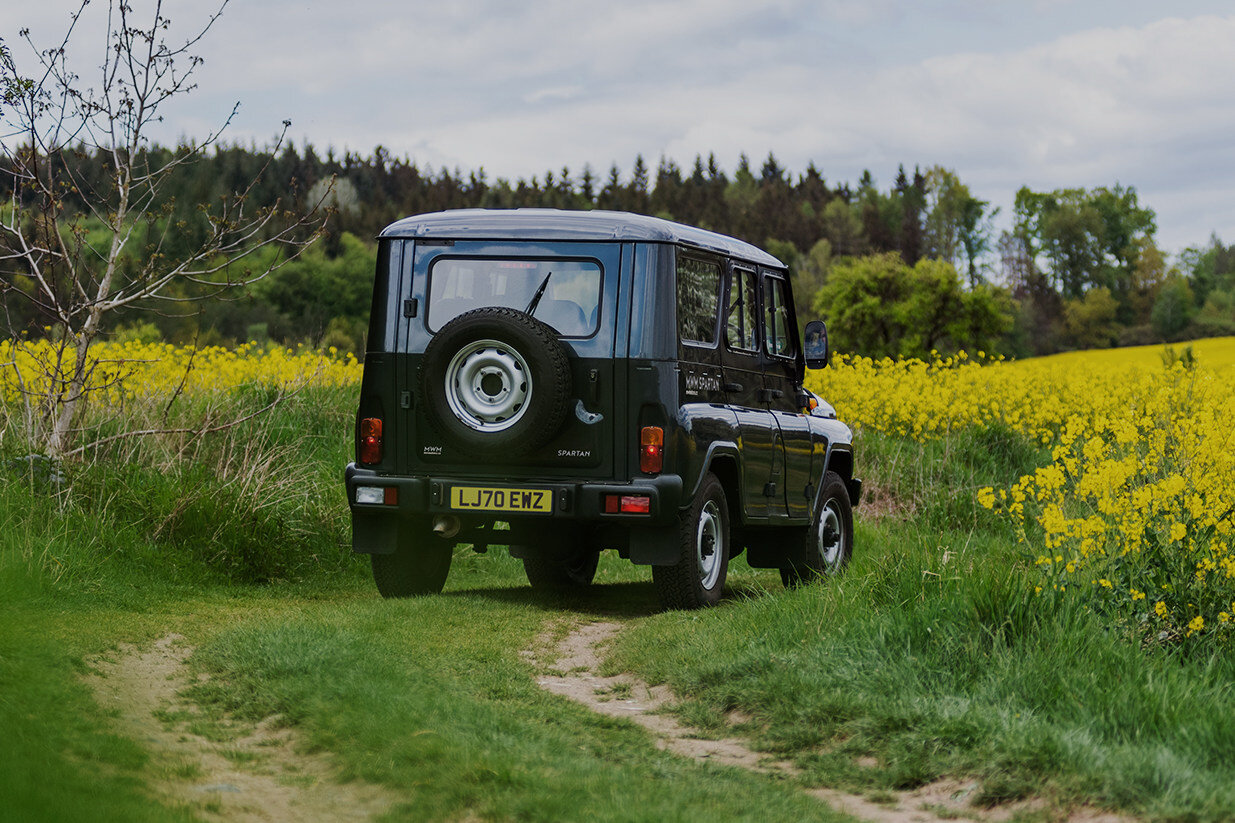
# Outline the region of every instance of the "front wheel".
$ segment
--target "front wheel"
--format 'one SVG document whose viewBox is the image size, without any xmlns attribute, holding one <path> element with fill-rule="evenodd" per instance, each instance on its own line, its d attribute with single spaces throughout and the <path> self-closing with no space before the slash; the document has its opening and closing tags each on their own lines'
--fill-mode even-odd
<svg viewBox="0 0 1235 823">
<path fill-rule="evenodd" d="M 371 554 L 373 576 L 379 593 L 385 598 L 402 598 L 442 592 L 449 571 L 453 553 L 453 544 L 435 536 L 426 528 L 416 528 L 415 522 L 400 522 L 395 552 L 388 554 Z"/>
<path fill-rule="evenodd" d="M 853 526 L 852 507 L 844 481 L 837 473 L 829 471 L 825 474 L 820 503 L 813 522 L 807 532 L 803 563 L 791 563 L 781 569 L 782 583 L 788 587 L 793 587 L 827 576 L 839 574 L 848 563 L 852 554 Z"/>
<path fill-rule="evenodd" d="M 662 604 L 666 609 L 694 609 L 715 604 L 720 599 L 725 583 L 730 552 L 730 536 L 728 507 L 723 488 L 715 475 L 707 473 L 692 505 L 679 515 L 678 529 L 680 550 L 679 561 L 671 566 L 653 566 L 653 581 Z"/>
</svg>

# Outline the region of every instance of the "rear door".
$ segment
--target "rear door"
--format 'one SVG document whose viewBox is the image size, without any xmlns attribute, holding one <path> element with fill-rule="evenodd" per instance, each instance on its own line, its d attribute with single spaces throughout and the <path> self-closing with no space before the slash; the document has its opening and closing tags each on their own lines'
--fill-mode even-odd
<svg viewBox="0 0 1235 823">
<path fill-rule="evenodd" d="M 409 436 L 403 439 L 410 466 L 416 471 L 492 475 L 497 472 L 512 479 L 566 477 L 611 477 L 614 471 L 615 404 L 614 361 L 618 297 L 625 269 L 629 269 L 630 245 L 613 243 L 407 240 L 402 308 L 401 347 L 408 354 L 400 388 L 401 410 Z M 420 377 L 425 350 L 433 336 L 459 315 L 478 308 L 501 306 L 523 311 L 532 307 L 532 316 L 555 329 L 569 357 L 571 390 L 566 420 L 545 445 L 524 456 L 479 457 L 452 446 L 425 414 L 423 393 L 439 387 L 426 387 Z"/>
</svg>

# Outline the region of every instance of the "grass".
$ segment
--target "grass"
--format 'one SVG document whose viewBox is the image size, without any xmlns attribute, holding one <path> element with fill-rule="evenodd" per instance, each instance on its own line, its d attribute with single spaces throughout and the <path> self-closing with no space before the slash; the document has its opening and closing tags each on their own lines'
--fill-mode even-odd
<svg viewBox="0 0 1235 823">
<path fill-rule="evenodd" d="M 1194 660 L 1136 646 L 1085 611 L 1035 595 L 1014 538 L 970 504 L 966 512 L 955 491 L 982 483 L 984 471 L 1022 469 L 1013 461 L 1034 459 L 1032 448 L 997 451 L 979 437 L 956 443 L 951 467 L 920 457 L 943 447 L 898 442 L 878 444 L 866 453 L 891 454 L 931 479 L 928 486 L 902 479 L 916 495 L 909 518 L 859 522 L 856 557 L 845 577 L 798 591 L 739 600 L 709 615 L 672 613 L 651 616 L 621 636 L 611 663 L 689 696 L 689 714 L 737 710 L 756 719 L 762 749 L 795 759 L 813 780 L 857 791 L 911 789 L 944 777 L 979 777 L 978 803 L 994 806 L 1042 793 L 1059 805 L 1095 804 L 1166 820 L 1224 820 L 1235 814 L 1235 714 L 1232 710 L 1235 661 L 1221 654 Z M 959 475 L 960 482 L 939 483 L 939 472 Z M 863 768 L 857 760 L 875 757 L 879 768 Z"/>
<path fill-rule="evenodd" d="M 479 818 L 556 820 L 743 819 L 831 819 L 820 805 L 756 775 L 701 765 L 657 751 L 643 731 L 549 696 L 536 687 L 530 666 L 517 655 L 540 631 L 546 615 L 541 605 L 518 590 L 496 588 L 390 604 L 363 597 L 341 610 L 336 603 L 308 609 L 298 616 L 252 621 L 215 636 L 198 651 L 197 662 L 215 675 L 211 685 L 198 688 L 197 699 L 255 719 L 278 711 L 307 733 L 313 745 L 338 753 L 348 776 L 405 788 L 405 811 L 424 819 L 456 819 L 468 812 Z"/>
<path fill-rule="evenodd" d="M 721 719 L 734 710 L 759 748 L 797 762 L 806 781 L 880 798 L 945 777 L 975 779 L 978 802 L 992 806 L 1041 794 L 1058 809 L 1097 804 L 1160 820 L 1224 820 L 1235 816 L 1235 714 L 1232 704 L 1235 662 L 1221 654 L 1188 658 L 1131 644 L 1084 612 L 1034 595 L 1012 533 L 973 503 L 975 488 L 1018 474 L 1044 458 L 1036 448 L 1001 430 L 969 431 L 926 445 L 870 435 L 861 437 L 859 459 L 870 499 L 858 512 L 857 550 L 846 576 L 786 593 L 774 573 L 733 565 L 729 597 L 718 609 L 659 614 L 647 572 L 606 554 L 594 589 L 583 595 L 533 596 L 518 563 L 498 550 L 483 556 L 459 549 L 443 596 L 385 603 L 375 595 L 364 561 L 350 556 L 339 472 L 348 450 L 348 392 L 324 389 L 211 441 L 128 444 L 71 469 L 63 486 L 11 474 L 0 480 L 0 729 L 0 793 L 13 820 L 189 820 L 194 811 L 163 805 L 147 788 L 169 770 L 99 710 L 79 676 L 89 656 L 178 632 L 197 648 L 191 664 L 212 677 L 192 691 L 207 724 L 251 722 L 277 713 L 350 776 L 388 785 L 403 798 L 390 819 L 680 820 L 711 819 L 838 819 L 787 783 L 668 755 L 643 731 L 542 692 L 520 651 L 573 621 L 603 616 L 626 624 L 607 666 L 674 687 L 682 716 L 710 734 L 732 734 Z M 197 777 L 187 766 L 171 766 L 177 780 Z"/>
</svg>

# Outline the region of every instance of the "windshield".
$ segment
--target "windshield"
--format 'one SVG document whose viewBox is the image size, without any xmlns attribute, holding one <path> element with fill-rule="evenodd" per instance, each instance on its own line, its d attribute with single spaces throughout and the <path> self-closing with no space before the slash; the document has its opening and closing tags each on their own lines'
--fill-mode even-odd
<svg viewBox="0 0 1235 823">
<path fill-rule="evenodd" d="M 429 302 L 426 321 L 430 331 L 437 331 L 453 318 L 470 310 L 485 307 L 509 307 L 524 311 L 533 308 L 532 315 L 553 328 L 564 337 L 587 337 L 596 331 L 601 289 L 601 269 L 597 262 L 588 260 L 515 258 L 511 259 L 439 258 L 433 262 L 429 274 Z"/>
</svg>

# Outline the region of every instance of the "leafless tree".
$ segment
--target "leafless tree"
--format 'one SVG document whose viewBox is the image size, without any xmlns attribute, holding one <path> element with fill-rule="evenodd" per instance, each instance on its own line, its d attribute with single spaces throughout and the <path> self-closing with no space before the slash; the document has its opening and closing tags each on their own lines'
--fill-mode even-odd
<svg viewBox="0 0 1235 823">
<path fill-rule="evenodd" d="M 164 119 L 164 109 L 195 88 L 194 76 L 203 59 L 195 52 L 227 6 L 227 0 L 185 38 L 178 38 L 160 0 L 139 21 L 130 0 L 106 0 L 106 33 L 87 35 L 82 17 L 93 0 L 82 0 L 61 41 L 50 47 L 37 46 L 28 28 L 19 33 L 31 53 L 32 74 L 22 73 L 10 49 L 0 44 L 0 146 L 0 187 L 9 203 L 0 203 L 0 288 L 6 312 L 13 301 L 29 300 L 50 329 L 37 347 L 17 340 L 43 373 L 27 380 L 11 365 L 26 403 L 26 422 L 32 445 L 54 458 L 70 453 L 87 400 L 114 364 L 101 369 L 95 348 L 110 312 L 176 301 L 205 299 L 263 278 L 319 237 L 325 213 L 316 204 L 299 213 L 283 203 L 256 209 L 248 201 L 260 174 L 218 202 L 200 204 L 196 214 L 203 239 L 186 253 L 168 254 L 168 238 L 186 227 L 174 219 L 162 190 L 179 168 L 198 159 L 217 143 L 237 112 L 238 103 L 213 133 L 168 152 L 152 152 L 151 129 Z M 106 179 L 88 180 L 71 160 L 84 154 L 108 158 Z M 88 83 L 74 71 L 80 56 L 106 44 L 94 81 Z M 275 245 L 283 250 L 270 265 L 252 265 L 254 252 Z M 267 157 L 274 158 L 291 122 L 285 121 Z M 121 265 L 125 257 L 139 261 L 134 268 Z"/>
</svg>

